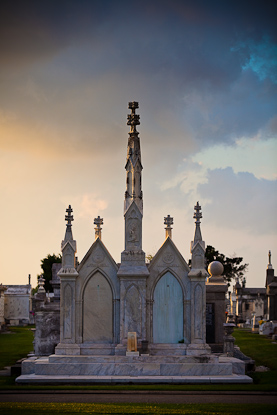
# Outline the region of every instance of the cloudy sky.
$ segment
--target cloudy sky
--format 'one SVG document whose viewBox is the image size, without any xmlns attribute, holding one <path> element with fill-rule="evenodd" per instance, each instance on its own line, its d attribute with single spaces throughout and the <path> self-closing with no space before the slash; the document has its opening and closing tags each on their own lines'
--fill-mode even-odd
<svg viewBox="0 0 277 415">
<path fill-rule="evenodd" d="M 242 256 L 249 265 L 247 287 L 264 286 L 268 254 L 271 248 L 273 265 L 277 270 L 277 200 L 276 137 L 277 34 L 274 25 L 274 1 L 199 1 L 195 0 L 147 1 L 44 1 L 26 0 L 0 2 L 0 122 L 1 256 L 2 260 L 0 282 L 4 284 L 25 284 L 31 273 L 33 287 L 40 272 L 40 260 L 50 253 L 58 254 L 65 230 L 65 208 L 71 203 L 74 211 L 73 234 L 77 241 L 78 257 L 80 261 L 94 241 L 93 219 L 99 215 L 104 218 L 103 242 L 118 263 L 124 246 L 123 204 L 125 188 L 125 167 L 128 130 L 126 123 L 128 101 L 139 101 L 141 147 L 142 151 L 144 200 L 143 247 L 146 254 L 154 254 L 164 241 L 163 217 L 169 214 L 174 217 L 173 240 L 186 260 L 190 257 L 189 247 L 194 233 L 193 207 L 198 199 L 203 210 L 202 233 L 205 242 L 228 256 Z"/>
</svg>

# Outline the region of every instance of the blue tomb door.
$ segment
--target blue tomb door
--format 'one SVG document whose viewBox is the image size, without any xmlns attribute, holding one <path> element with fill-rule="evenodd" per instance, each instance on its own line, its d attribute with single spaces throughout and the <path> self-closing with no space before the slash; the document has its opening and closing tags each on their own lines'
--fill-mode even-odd
<svg viewBox="0 0 277 415">
<path fill-rule="evenodd" d="M 153 343 L 177 343 L 184 338 L 183 329 L 183 295 L 181 287 L 177 279 L 169 272 L 168 272 L 162 276 L 156 285 L 154 293 L 153 316 Z"/>
</svg>

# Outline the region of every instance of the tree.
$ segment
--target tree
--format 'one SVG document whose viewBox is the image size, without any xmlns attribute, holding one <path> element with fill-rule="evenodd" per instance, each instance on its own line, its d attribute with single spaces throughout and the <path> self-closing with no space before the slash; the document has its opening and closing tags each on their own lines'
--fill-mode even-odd
<svg viewBox="0 0 277 415">
<path fill-rule="evenodd" d="M 62 259 L 61 254 L 57 255 L 53 254 L 52 255 L 48 254 L 46 257 L 41 260 L 41 267 L 43 271 L 41 275 L 45 279 L 44 287 L 47 293 L 48 291 L 53 293 L 53 288 L 50 282 L 52 279 L 52 264 L 57 263 L 61 263 Z M 39 279 L 40 275 L 37 276 Z"/>
<path fill-rule="evenodd" d="M 234 256 L 230 258 L 226 256 L 218 251 L 211 245 L 207 245 L 205 255 L 206 259 L 206 263 L 207 269 L 209 264 L 213 261 L 218 261 L 222 263 L 224 267 L 224 277 L 229 287 L 232 280 L 237 276 L 244 286 L 245 284 L 245 279 L 244 275 L 247 271 L 248 265 L 250 264 L 243 264 L 243 258 Z"/>
</svg>

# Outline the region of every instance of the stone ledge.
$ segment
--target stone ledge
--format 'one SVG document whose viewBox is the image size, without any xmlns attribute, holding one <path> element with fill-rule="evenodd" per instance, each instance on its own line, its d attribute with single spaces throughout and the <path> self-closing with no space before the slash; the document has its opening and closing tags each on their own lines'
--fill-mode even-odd
<svg viewBox="0 0 277 415">
<path fill-rule="evenodd" d="M 22 375 L 16 379 L 16 383 L 21 384 L 72 384 L 76 383 L 83 384 L 119 384 L 117 383 L 126 384 L 223 384 L 248 384 L 254 382 L 251 378 L 245 375 L 211 376 L 136 376 L 62 376 L 35 375 Z"/>
</svg>

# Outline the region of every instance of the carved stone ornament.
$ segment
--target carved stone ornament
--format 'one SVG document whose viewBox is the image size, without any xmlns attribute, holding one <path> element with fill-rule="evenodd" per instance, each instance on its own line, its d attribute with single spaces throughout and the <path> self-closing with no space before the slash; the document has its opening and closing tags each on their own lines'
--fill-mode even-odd
<svg viewBox="0 0 277 415">
<path fill-rule="evenodd" d="M 128 225 L 127 237 L 129 242 L 135 242 L 139 241 L 139 235 L 137 223 L 137 219 L 131 219 Z"/>
<path fill-rule="evenodd" d="M 93 255 L 93 261 L 97 263 L 101 263 L 104 259 L 104 255 L 102 251 L 98 250 L 96 250 Z"/>
<path fill-rule="evenodd" d="M 175 258 L 174 254 L 170 252 L 165 252 L 167 253 L 164 253 L 162 258 L 165 263 L 169 264 L 173 262 Z"/>
</svg>

